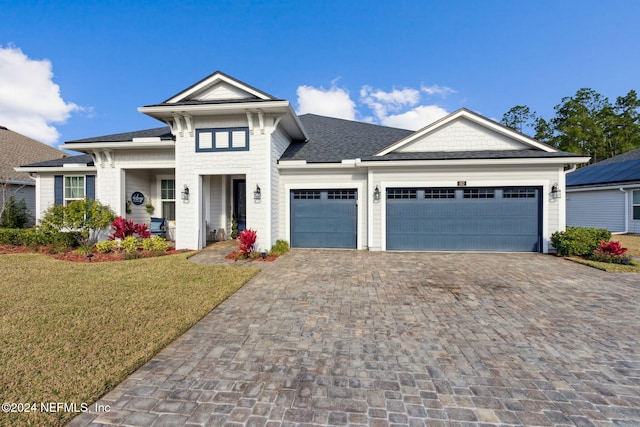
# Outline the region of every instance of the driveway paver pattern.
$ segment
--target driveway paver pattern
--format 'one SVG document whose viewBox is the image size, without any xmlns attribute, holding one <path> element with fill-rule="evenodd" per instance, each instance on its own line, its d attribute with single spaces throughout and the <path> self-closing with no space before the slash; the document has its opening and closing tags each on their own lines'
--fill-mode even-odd
<svg viewBox="0 0 640 427">
<path fill-rule="evenodd" d="M 640 276 L 631 274 L 609 274 L 544 254 L 397 253 L 353 251 L 295 250 L 266 267 L 259 275 L 98 402 L 111 408 L 109 412 L 85 413 L 74 419 L 70 425 L 105 424 L 147 426 L 192 425 L 263 426 L 328 425 L 372 426 L 607 425 L 640 425 L 640 314 L 637 298 L 640 292 Z"/>
</svg>

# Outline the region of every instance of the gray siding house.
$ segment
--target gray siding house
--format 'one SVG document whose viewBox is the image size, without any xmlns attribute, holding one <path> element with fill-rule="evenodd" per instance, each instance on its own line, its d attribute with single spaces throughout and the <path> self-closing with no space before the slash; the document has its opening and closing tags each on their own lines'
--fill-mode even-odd
<svg viewBox="0 0 640 427">
<path fill-rule="evenodd" d="M 6 127 L 0 125 L 0 203 L 4 204 L 13 195 L 16 201 L 24 200 L 31 217 L 31 225 L 35 223 L 36 211 L 36 181 L 26 172 L 16 171 L 14 168 L 27 163 L 39 162 L 52 159 L 60 159 L 69 155 L 50 146 L 10 130 Z"/>
<path fill-rule="evenodd" d="M 640 148 L 602 161 L 580 169 L 567 175 L 567 225 L 573 226 L 605 228 L 614 233 L 640 233 Z"/>
</svg>

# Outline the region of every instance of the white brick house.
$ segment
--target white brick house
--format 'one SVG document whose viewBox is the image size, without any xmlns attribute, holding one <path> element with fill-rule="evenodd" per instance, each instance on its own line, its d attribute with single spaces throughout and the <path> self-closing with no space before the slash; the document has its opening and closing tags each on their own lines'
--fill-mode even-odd
<svg viewBox="0 0 640 427">
<path fill-rule="evenodd" d="M 287 240 L 294 247 L 345 248 L 379 250 L 421 250 L 548 251 L 550 234 L 565 227 L 565 201 L 562 197 L 565 185 L 565 169 L 588 160 L 547 146 L 470 111 L 462 109 L 416 132 L 314 115 L 297 116 L 289 102 L 274 97 L 218 71 L 162 103 L 141 107 L 139 111 L 165 123 L 166 127 L 67 142 L 62 148 L 88 153 L 83 156 L 22 166 L 20 170 L 36 175 L 38 218 L 53 203 L 66 203 L 76 197 L 93 196 L 112 207 L 117 213 L 145 223 L 152 215 L 168 218 L 177 248 L 199 249 L 205 245 L 213 229 L 230 233 L 234 216 L 241 227 L 257 230 L 259 249 L 268 249 L 278 239 Z M 156 208 L 151 215 L 144 206 L 149 202 Z"/>
</svg>

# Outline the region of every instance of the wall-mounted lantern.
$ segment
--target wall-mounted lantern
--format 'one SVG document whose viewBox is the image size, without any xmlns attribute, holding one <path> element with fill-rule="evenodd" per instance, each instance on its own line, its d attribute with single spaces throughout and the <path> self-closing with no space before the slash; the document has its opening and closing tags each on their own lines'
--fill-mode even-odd
<svg viewBox="0 0 640 427">
<path fill-rule="evenodd" d="M 258 201 L 261 200 L 261 190 L 258 184 L 257 186 L 256 184 L 256 188 L 253 193 L 254 197 L 254 200 Z"/>
<path fill-rule="evenodd" d="M 562 193 L 557 183 L 553 185 L 551 191 L 551 198 L 553 199 L 557 199 L 561 198 Z"/>
<path fill-rule="evenodd" d="M 373 197 L 374 201 L 379 201 L 381 197 L 381 193 L 379 188 L 376 184 L 376 186 L 374 190 Z"/>
<path fill-rule="evenodd" d="M 189 200 L 189 196 L 190 192 L 189 187 L 185 184 L 182 193 L 181 191 L 181 196 L 182 200 L 187 201 Z"/>
</svg>

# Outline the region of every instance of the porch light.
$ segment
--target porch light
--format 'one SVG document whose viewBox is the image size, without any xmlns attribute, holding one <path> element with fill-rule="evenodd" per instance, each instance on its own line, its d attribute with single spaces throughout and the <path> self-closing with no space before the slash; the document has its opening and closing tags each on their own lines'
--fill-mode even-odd
<svg viewBox="0 0 640 427">
<path fill-rule="evenodd" d="M 189 197 L 190 191 L 187 185 L 185 183 L 183 191 L 181 192 L 181 196 L 182 200 L 187 201 L 189 200 Z"/>
<path fill-rule="evenodd" d="M 375 201 L 379 201 L 381 196 L 381 193 L 379 187 L 376 185 L 373 195 L 374 202 Z"/>
<path fill-rule="evenodd" d="M 253 193 L 254 197 L 254 200 L 261 200 L 261 190 L 259 186 L 260 185 L 256 185 L 256 188 Z"/>
<path fill-rule="evenodd" d="M 558 184 L 554 184 L 552 187 L 551 192 L 551 198 L 553 199 L 557 199 L 561 198 L 561 191 L 559 188 Z"/>
</svg>

